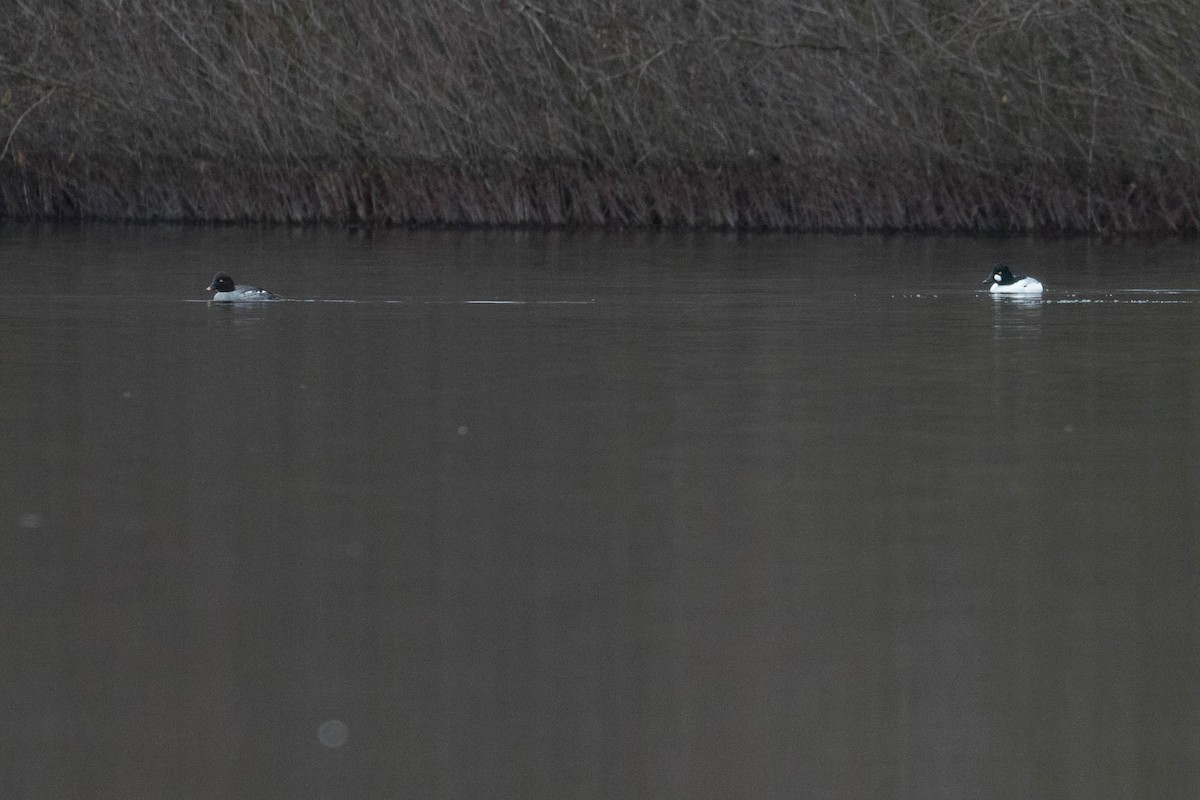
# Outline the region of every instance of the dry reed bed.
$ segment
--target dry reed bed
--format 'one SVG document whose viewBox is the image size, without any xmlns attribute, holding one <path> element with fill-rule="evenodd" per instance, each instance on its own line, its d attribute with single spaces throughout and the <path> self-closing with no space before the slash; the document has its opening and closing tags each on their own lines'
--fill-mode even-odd
<svg viewBox="0 0 1200 800">
<path fill-rule="evenodd" d="M 327 3 L 310 0 L 98 0 L 85 10 L 66 0 L 13 0 L 14 10 L 0 17 L 0 217 L 392 223 L 711 226 L 780 228 L 1150 232 L 1197 230 L 1200 187 L 1200 18 L 1184 0 L 1139 4 L 1102 0 L 961 3 L 761 0 L 737 4 L 571 0 L 539 5 L 511 0 Z"/>
</svg>

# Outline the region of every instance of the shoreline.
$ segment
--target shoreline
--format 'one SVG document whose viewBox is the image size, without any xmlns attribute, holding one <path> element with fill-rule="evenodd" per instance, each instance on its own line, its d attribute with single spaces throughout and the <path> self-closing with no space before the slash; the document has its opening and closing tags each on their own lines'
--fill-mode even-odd
<svg viewBox="0 0 1200 800">
<path fill-rule="evenodd" d="M 693 165 L 639 165 L 622 170 L 576 162 L 504 163 L 471 166 L 448 163 L 339 164 L 315 160 L 282 166 L 248 163 L 224 166 L 207 160 L 130 161 L 24 155 L 0 166 L 0 220 L 154 222 L 210 224 L 249 223 L 393 227 L 645 228 L 865 233 L 1163 236 L 1200 233 L 1200 221 L 1180 180 L 1128 179 L 1105 186 L 1080 187 L 1046 178 L 1037 183 L 1028 176 L 981 177 L 940 169 L 936 177 L 901 165 L 869 174 L 847 168 L 807 169 L 759 160 Z"/>
</svg>

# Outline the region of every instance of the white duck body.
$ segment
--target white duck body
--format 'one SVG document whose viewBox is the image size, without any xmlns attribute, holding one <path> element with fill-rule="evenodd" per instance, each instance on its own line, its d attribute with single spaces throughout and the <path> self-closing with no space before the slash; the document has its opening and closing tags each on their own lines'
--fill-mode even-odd
<svg viewBox="0 0 1200 800">
<path fill-rule="evenodd" d="M 1009 268 L 1001 263 L 994 266 L 992 274 L 982 282 L 990 285 L 989 292 L 997 294 L 1039 294 L 1043 292 L 1044 288 L 1043 284 L 1035 278 L 1026 276 L 1014 276 Z"/>
<path fill-rule="evenodd" d="M 235 284 L 232 278 L 226 274 L 220 273 L 213 280 L 207 290 L 215 292 L 212 300 L 216 302 L 256 302 L 269 301 L 281 299 L 268 290 L 254 286 Z"/>
</svg>

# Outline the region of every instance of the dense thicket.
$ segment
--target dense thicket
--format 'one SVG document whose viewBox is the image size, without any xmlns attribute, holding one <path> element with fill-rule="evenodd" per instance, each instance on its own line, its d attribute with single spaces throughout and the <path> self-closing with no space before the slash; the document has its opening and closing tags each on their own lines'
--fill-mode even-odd
<svg viewBox="0 0 1200 800">
<path fill-rule="evenodd" d="M 1194 231 L 1200 224 L 1200 16 L 1193 0 L 974 0 L 747 0 L 709 3 L 704 0 L 354 0 L 6 0 L 0 19 L 0 216 L 449 223 L 649 224 L 871 229 Z"/>
</svg>

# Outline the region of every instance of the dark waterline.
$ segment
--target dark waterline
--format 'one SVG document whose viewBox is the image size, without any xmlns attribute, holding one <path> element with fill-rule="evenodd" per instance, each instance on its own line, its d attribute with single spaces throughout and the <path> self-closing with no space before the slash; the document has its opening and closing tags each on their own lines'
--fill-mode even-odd
<svg viewBox="0 0 1200 800">
<path fill-rule="evenodd" d="M 1200 784 L 1197 491 L 1200 487 L 1200 249 L 1195 244 L 864 237 L 404 232 L 357 238 L 329 232 L 102 228 L 0 231 L 0 265 L 10 286 L 0 318 L 0 604 L 1 795 L 26 798 L 255 797 L 1194 797 Z M 305 302 L 230 307 L 198 302 L 218 269 Z M 1043 301 L 992 300 L 973 289 L 1000 258 L 1048 284 Z"/>
</svg>

